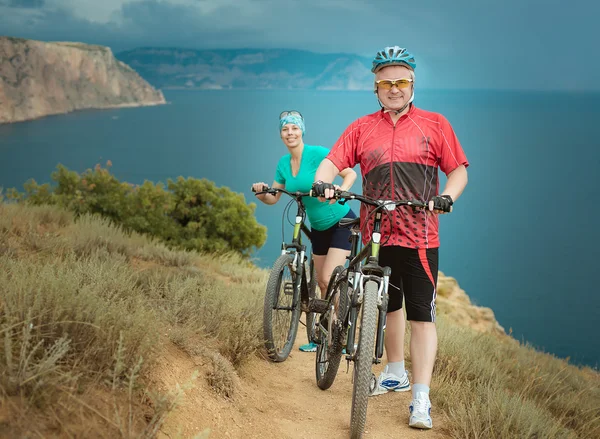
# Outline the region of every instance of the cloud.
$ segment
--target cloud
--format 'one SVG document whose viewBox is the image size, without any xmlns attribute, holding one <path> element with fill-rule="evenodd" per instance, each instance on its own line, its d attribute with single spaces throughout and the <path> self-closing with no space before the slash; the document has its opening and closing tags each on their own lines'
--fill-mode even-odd
<svg viewBox="0 0 600 439">
<path fill-rule="evenodd" d="M 3 0 L 5 1 L 0 1 L 0 5 L 5 4 L 9 7 L 14 8 L 22 8 L 26 9 L 33 8 L 40 8 L 44 7 L 45 1 L 43 0 Z"/>
<path fill-rule="evenodd" d="M 409 48 L 417 57 L 417 72 L 422 83 L 444 84 L 452 88 L 486 87 L 493 88 L 547 88 L 570 89 L 599 88 L 596 77 L 600 68 L 594 41 L 588 34 L 600 9 L 597 4 L 584 0 L 572 0 L 568 9 L 559 0 L 509 0 L 494 2 L 422 0 L 418 2 L 399 3 L 395 0 L 105 0 L 0 0 L 0 34 L 47 40 L 73 40 L 110 46 L 115 51 L 144 46 L 202 48 L 294 48 L 326 53 L 350 52 L 370 57 L 383 46 L 396 44 Z M 557 66 L 563 66 L 564 72 L 558 75 Z M 568 72 L 569 80 L 563 78 Z"/>
</svg>

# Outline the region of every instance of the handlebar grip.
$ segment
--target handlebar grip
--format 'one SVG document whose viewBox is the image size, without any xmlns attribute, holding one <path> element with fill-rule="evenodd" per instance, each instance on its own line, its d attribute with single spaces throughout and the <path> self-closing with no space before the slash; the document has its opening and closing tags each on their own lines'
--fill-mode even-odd
<svg viewBox="0 0 600 439">
<path fill-rule="evenodd" d="M 427 204 L 427 209 L 433 211 L 433 201 L 429 201 Z M 453 210 L 453 206 L 450 206 L 450 210 L 447 212 L 444 213 L 451 213 Z"/>
<path fill-rule="evenodd" d="M 310 189 L 309 194 L 310 197 L 318 197 L 313 190 L 314 189 Z M 338 197 L 342 192 L 337 190 L 335 192 L 335 197 Z"/>
</svg>

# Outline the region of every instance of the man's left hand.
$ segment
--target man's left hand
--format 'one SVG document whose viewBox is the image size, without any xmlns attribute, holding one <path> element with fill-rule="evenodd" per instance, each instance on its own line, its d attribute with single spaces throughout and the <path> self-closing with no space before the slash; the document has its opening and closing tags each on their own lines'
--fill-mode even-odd
<svg viewBox="0 0 600 439">
<path fill-rule="evenodd" d="M 432 198 L 429 202 L 429 210 L 435 213 L 449 213 L 452 209 L 453 201 L 450 195 L 440 195 Z"/>
</svg>

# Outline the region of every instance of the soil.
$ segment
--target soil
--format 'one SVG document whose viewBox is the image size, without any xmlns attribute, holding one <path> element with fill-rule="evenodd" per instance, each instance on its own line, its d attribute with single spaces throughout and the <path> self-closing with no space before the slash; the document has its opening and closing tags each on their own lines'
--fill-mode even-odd
<svg viewBox="0 0 600 439">
<path fill-rule="evenodd" d="M 298 351 L 298 346 L 306 342 L 304 327 L 300 326 L 294 349 L 285 362 L 277 363 L 255 356 L 241 369 L 239 389 L 231 399 L 218 395 L 209 385 L 206 379 L 206 367 L 200 359 L 191 357 L 173 344 L 167 344 L 165 352 L 153 373 L 153 380 L 162 391 L 172 389 L 189 381 L 196 369 L 199 373 L 193 388 L 187 390 L 180 404 L 169 416 L 162 427 L 159 438 L 242 438 L 297 439 L 321 437 L 332 439 L 350 438 L 349 426 L 352 395 L 352 363 L 347 370 L 346 361 L 343 357 L 336 381 L 327 391 L 317 388 L 315 376 L 315 354 Z M 408 428 L 408 407 L 412 395 L 409 391 L 384 394 L 370 399 L 364 439 L 404 438 L 409 439 L 444 438 L 444 417 L 432 409 L 434 427 L 431 431 Z M 383 364 L 374 366 L 375 374 L 382 370 Z"/>
</svg>

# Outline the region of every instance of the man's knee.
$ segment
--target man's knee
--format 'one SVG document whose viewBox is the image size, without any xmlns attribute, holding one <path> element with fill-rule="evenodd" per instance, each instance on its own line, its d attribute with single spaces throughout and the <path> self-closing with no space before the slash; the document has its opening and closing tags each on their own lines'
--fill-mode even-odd
<svg viewBox="0 0 600 439">
<path fill-rule="evenodd" d="M 410 320 L 411 330 L 413 333 L 426 334 L 431 334 L 437 331 L 435 322 L 419 321 L 414 320 Z"/>
</svg>

